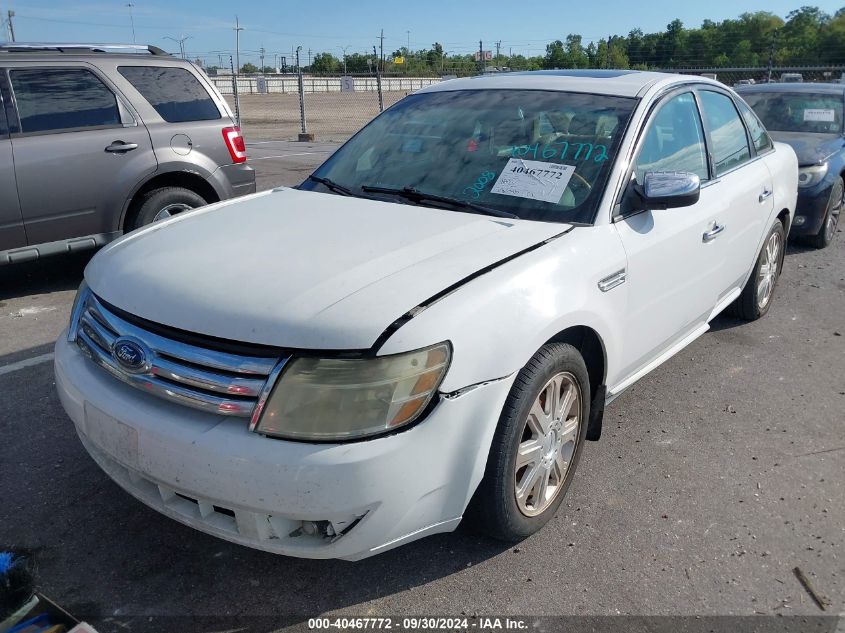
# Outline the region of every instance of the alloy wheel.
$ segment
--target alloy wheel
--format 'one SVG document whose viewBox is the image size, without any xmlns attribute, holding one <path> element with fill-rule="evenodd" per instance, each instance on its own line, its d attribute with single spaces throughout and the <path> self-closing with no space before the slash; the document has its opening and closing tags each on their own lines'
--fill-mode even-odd
<svg viewBox="0 0 845 633">
<path fill-rule="evenodd" d="M 763 259 L 759 269 L 757 283 L 757 303 L 760 310 L 764 309 L 771 299 L 777 279 L 780 263 L 781 247 L 782 247 L 780 235 L 776 233 L 772 233 L 769 237 L 763 251 Z"/>
<path fill-rule="evenodd" d="M 175 203 L 167 205 L 157 212 L 152 221 L 155 222 L 166 219 L 180 213 L 191 209 L 192 207 L 184 203 Z"/>
<path fill-rule="evenodd" d="M 549 508 L 563 489 L 579 436 L 582 422 L 581 389 L 575 377 L 570 372 L 561 372 L 552 377 L 540 391 L 526 419 L 516 455 L 514 477 L 514 492 L 519 510 L 527 517 L 537 516 Z"/>
</svg>

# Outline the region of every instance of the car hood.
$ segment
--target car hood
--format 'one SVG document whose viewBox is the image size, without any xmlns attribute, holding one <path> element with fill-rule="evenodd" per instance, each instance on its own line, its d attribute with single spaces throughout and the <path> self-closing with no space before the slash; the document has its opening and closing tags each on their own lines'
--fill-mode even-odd
<svg viewBox="0 0 845 633">
<path fill-rule="evenodd" d="M 804 166 L 822 163 L 833 154 L 841 150 L 845 144 L 843 137 L 829 134 L 818 134 L 795 132 L 781 132 L 773 131 L 769 133 L 774 140 L 789 144 L 796 153 L 799 165 Z"/>
<path fill-rule="evenodd" d="M 101 299 L 127 312 L 153 322 L 196 333 L 242 342 L 303 349 L 368 349 L 392 322 L 428 299 L 480 271 L 567 230 L 568 225 L 505 219 L 430 208 L 282 188 L 238 200 L 216 204 L 132 233 L 106 247 L 92 259 L 85 272 L 86 282 Z M 449 335 L 444 332 L 432 332 L 432 344 Z"/>
</svg>

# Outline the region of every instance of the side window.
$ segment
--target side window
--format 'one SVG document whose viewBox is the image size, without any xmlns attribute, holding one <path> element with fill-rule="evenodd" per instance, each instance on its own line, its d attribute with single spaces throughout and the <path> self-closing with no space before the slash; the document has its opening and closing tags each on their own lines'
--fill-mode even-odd
<svg viewBox="0 0 845 633">
<path fill-rule="evenodd" d="M 773 144 L 767 132 L 757 117 L 750 108 L 743 102 L 738 102 L 738 106 L 741 114 L 751 134 L 753 143 L 757 152 L 762 153 L 772 148 Z"/>
<path fill-rule="evenodd" d="M 696 174 L 703 181 L 708 180 L 708 171 L 703 131 L 695 100 L 692 93 L 685 93 L 673 97 L 659 107 L 658 111 L 651 118 L 635 163 L 634 171 L 637 182 L 642 185 L 644 173 L 652 171 L 684 171 Z"/>
<path fill-rule="evenodd" d="M 4 104 L 4 100 L 2 92 L 0 92 L 0 137 L 5 137 L 9 132 L 8 128 L 6 124 L 6 116 Z"/>
<path fill-rule="evenodd" d="M 107 126 L 121 126 L 121 120 L 115 95 L 95 74 L 85 69 L 64 68 L 60 69 L 35 68 L 10 70 L 10 77 L 23 133 L 48 132 Z"/>
<path fill-rule="evenodd" d="M 731 98 L 721 93 L 705 90 L 700 92 L 700 96 L 704 121 L 709 132 L 712 143 L 711 151 L 715 166 L 716 174 L 720 175 L 750 159 L 750 151 L 744 126 Z"/>
<path fill-rule="evenodd" d="M 222 118 L 218 108 L 206 90 L 192 73 L 182 68 L 143 66 L 125 66 L 118 69 L 120 73 L 150 104 L 165 121 L 173 123 L 195 121 L 214 120 Z"/>
</svg>

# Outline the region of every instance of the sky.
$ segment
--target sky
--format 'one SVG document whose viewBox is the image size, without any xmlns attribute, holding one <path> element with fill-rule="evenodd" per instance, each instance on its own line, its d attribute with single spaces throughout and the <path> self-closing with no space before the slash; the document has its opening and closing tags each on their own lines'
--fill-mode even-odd
<svg viewBox="0 0 845 633">
<path fill-rule="evenodd" d="M 227 60 L 235 48 L 235 15 L 243 28 L 240 40 L 241 62 L 259 63 L 259 48 L 265 47 L 265 65 L 275 65 L 277 55 L 290 57 L 293 47 L 302 46 L 302 62 L 307 63 L 309 48 L 312 54 L 328 51 L 340 58 L 345 52 L 371 53 L 383 28 L 385 55 L 409 44 L 412 51 L 430 47 L 434 41 L 442 43 L 447 53 L 462 54 L 476 51 L 481 39 L 485 49 L 495 51 L 495 42 L 501 42 L 501 53 L 543 55 L 546 43 L 579 32 L 586 42 L 617 34 L 624 35 L 637 26 L 645 32 L 660 31 L 676 17 L 689 27 L 698 27 L 704 19 L 721 20 L 749 11 L 768 10 L 782 17 L 803 4 L 812 4 L 831 14 L 844 5 L 845 0 L 709 0 L 705 2 L 652 2 L 634 3 L 629 0 L 605 0 L 601 3 L 576 3 L 569 0 L 489 0 L 482 2 L 434 0 L 419 1 L 325 0 L 298 2 L 252 0 L 245 2 L 214 0 L 116 0 L 110 1 L 0 0 L 0 13 L 4 18 L 10 9 L 16 13 L 13 22 L 17 41 L 109 43 L 132 43 L 132 20 L 137 43 L 153 44 L 172 52 L 179 52 L 178 40 L 183 38 L 187 55 L 214 64 Z M 0 41 L 6 38 L 6 28 L 1 28 Z"/>
</svg>

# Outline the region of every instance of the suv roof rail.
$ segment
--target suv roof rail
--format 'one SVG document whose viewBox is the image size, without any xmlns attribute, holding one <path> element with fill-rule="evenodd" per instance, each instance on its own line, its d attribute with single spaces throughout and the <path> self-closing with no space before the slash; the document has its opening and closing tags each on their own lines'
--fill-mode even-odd
<svg viewBox="0 0 845 633">
<path fill-rule="evenodd" d="M 70 53 L 86 52 L 99 53 L 110 53 L 128 51 L 136 54 L 141 53 L 158 56 L 171 56 L 166 51 L 153 45 L 123 44 L 98 44 L 76 43 L 7 43 L 0 44 L 0 52 L 12 53 L 17 52 L 47 52 Z"/>
</svg>

